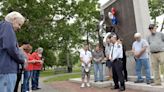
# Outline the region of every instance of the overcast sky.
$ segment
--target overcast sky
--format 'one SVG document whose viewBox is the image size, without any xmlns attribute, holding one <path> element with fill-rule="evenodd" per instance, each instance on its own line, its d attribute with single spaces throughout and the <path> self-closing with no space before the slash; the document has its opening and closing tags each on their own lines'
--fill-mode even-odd
<svg viewBox="0 0 164 92">
<path fill-rule="evenodd" d="M 102 5 L 108 1 L 110 0 L 99 0 L 100 4 Z"/>
</svg>

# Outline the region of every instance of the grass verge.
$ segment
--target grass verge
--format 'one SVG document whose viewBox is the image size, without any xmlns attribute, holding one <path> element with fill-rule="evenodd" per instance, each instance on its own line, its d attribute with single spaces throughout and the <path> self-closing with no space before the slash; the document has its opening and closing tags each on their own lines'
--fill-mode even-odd
<svg viewBox="0 0 164 92">
<path fill-rule="evenodd" d="M 41 71 L 41 75 L 39 76 L 44 77 L 46 77 L 55 75 L 59 74 L 63 74 L 67 73 L 63 71 L 57 72 L 55 73 L 53 69 L 48 69 L 50 70 Z M 73 73 L 81 72 L 81 69 L 79 68 L 73 68 Z"/>
<path fill-rule="evenodd" d="M 49 83 L 56 81 L 66 81 L 72 78 L 77 78 L 81 77 L 81 74 L 77 73 L 79 74 L 67 74 L 60 76 L 54 77 L 44 81 L 44 82 Z"/>
<path fill-rule="evenodd" d="M 46 71 L 41 71 L 40 76 L 43 77 L 53 76 L 54 75 L 54 71 L 52 70 L 44 70 Z"/>
</svg>

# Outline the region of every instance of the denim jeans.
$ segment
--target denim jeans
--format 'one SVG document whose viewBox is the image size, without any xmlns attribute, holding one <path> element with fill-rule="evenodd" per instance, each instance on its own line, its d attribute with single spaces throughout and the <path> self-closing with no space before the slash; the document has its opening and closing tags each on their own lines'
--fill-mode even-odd
<svg viewBox="0 0 164 92">
<path fill-rule="evenodd" d="M 38 88 L 39 82 L 39 80 L 40 70 L 33 70 L 32 77 L 32 89 L 34 89 Z"/>
<path fill-rule="evenodd" d="M 143 65 L 145 70 L 146 76 L 146 80 L 150 80 L 151 78 L 150 70 L 150 66 L 149 59 L 145 58 L 147 59 L 136 59 L 136 72 L 138 79 L 139 80 L 143 80 L 141 72 L 142 67 Z"/>
<path fill-rule="evenodd" d="M 14 92 L 15 82 L 16 84 L 17 74 L 15 73 L 11 74 L 0 74 L 0 92 Z"/>
<path fill-rule="evenodd" d="M 103 66 L 101 62 L 94 62 L 94 73 L 95 81 L 103 81 Z M 98 76 L 98 74 L 99 74 L 99 75 Z"/>
<path fill-rule="evenodd" d="M 23 87 L 22 91 L 25 92 L 30 90 L 29 86 L 29 82 L 32 75 L 32 71 L 24 71 L 23 86 Z"/>
</svg>

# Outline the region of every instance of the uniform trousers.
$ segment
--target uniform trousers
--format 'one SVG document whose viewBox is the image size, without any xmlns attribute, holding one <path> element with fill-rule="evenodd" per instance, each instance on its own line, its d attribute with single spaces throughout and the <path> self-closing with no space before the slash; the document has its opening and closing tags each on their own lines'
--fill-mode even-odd
<svg viewBox="0 0 164 92">
<path fill-rule="evenodd" d="M 113 80 L 116 88 L 123 87 L 125 90 L 125 84 L 123 72 L 122 73 L 123 67 L 122 60 L 120 59 L 116 59 L 112 62 L 112 66 Z M 119 87 L 119 83 L 120 81 L 120 85 Z"/>
</svg>

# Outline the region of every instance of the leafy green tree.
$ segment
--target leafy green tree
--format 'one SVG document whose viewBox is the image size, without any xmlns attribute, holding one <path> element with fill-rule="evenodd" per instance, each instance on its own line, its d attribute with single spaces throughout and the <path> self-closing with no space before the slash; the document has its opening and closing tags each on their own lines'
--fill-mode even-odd
<svg viewBox="0 0 164 92">
<path fill-rule="evenodd" d="M 91 37 L 94 37 L 95 35 L 94 33 L 96 29 L 97 20 L 99 16 L 99 11 L 97 10 L 98 0 L 1 0 L 1 6 L 0 4 L 1 9 L 0 12 L 3 14 L 0 17 L 1 20 L 8 12 L 13 11 L 17 11 L 21 13 L 25 16 L 27 20 L 22 28 L 20 32 L 17 33 L 18 40 L 19 42 L 28 41 L 31 43 L 34 48 L 34 49 L 38 47 L 43 47 L 45 52 L 45 58 L 50 57 L 50 58 L 52 57 L 47 55 L 52 54 L 53 53 L 49 53 L 49 49 L 51 51 L 59 52 L 68 51 L 66 52 L 71 58 L 70 54 L 70 50 L 71 48 L 75 48 L 80 45 L 82 41 L 82 37 L 86 34 L 87 30 L 89 32 Z M 67 60 L 65 61 L 69 61 L 70 58 L 66 58 Z M 47 62 L 51 62 L 51 60 L 47 60 Z M 62 55 L 65 57 L 64 53 Z M 48 52 L 45 51 L 46 49 Z M 67 64 L 69 63 L 64 63 Z"/>
<path fill-rule="evenodd" d="M 45 50 L 43 54 L 45 60 L 44 61 L 44 66 L 50 66 L 51 67 L 57 64 L 57 60 L 55 56 L 53 51 L 51 50 Z M 45 58 L 45 56 L 46 56 L 46 57 Z"/>
<path fill-rule="evenodd" d="M 149 6 L 150 14 L 152 18 L 153 20 L 154 18 L 154 23 L 156 23 L 156 17 L 164 13 L 164 0 L 148 0 Z"/>
</svg>

